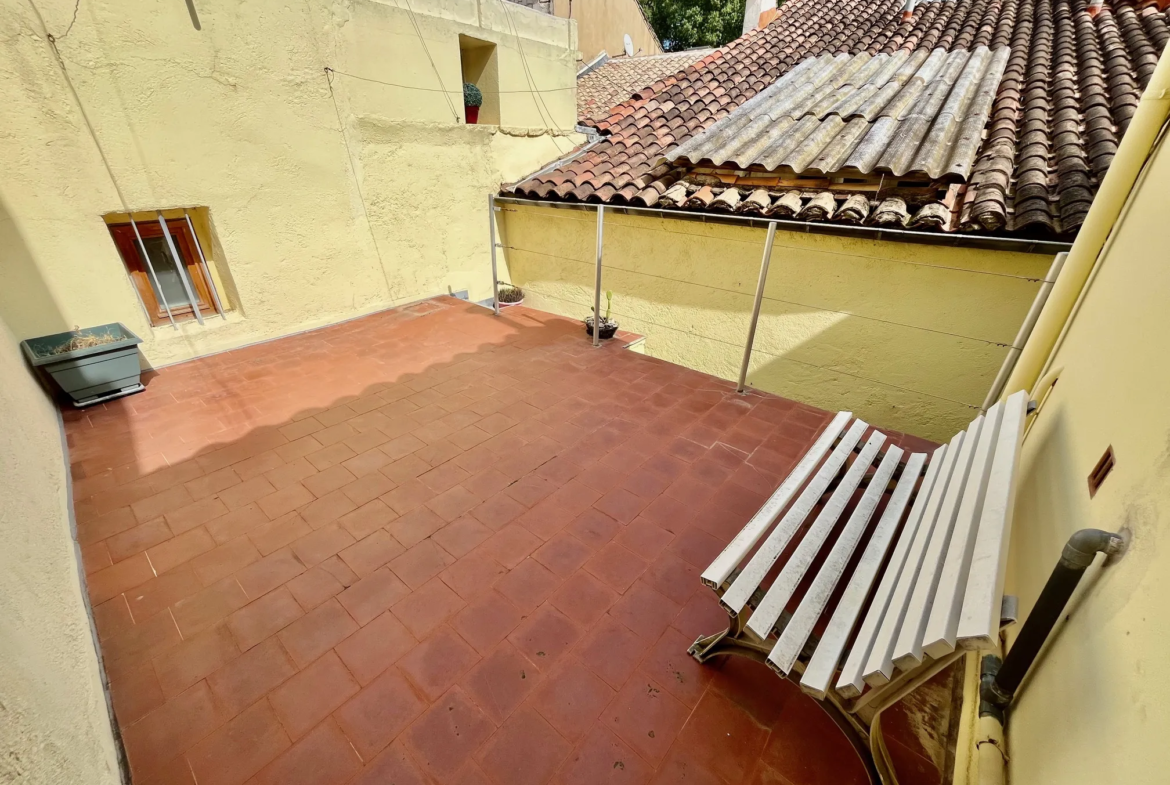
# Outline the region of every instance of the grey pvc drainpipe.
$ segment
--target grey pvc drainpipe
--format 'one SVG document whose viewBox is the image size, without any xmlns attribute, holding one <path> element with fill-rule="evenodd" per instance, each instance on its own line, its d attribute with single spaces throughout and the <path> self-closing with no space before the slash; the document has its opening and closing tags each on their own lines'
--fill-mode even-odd
<svg viewBox="0 0 1170 785">
<path fill-rule="evenodd" d="M 982 248 L 1015 252 L 1053 254 L 1069 251 L 1072 243 L 1007 237 L 988 237 L 955 233 L 937 233 L 841 224 L 800 221 L 771 217 L 749 217 L 740 215 L 605 204 L 605 209 L 610 213 L 635 215 L 642 214 L 704 223 L 739 224 L 762 228 L 773 222 L 782 230 L 880 240 L 892 240 L 950 247 Z M 496 197 L 498 203 L 547 207 L 592 212 L 598 207 L 598 203 L 565 202 L 528 199 L 500 195 Z"/>
<path fill-rule="evenodd" d="M 1068 255 L 1066 251 L 1057 254 L 1039 289 L 1027 314 L 981 407 L 981 411 L 985 413 L 1000 397 L 1029 337 L 1033 330 Z"/>
<path fill-rule="evenodd" d="M 1008 654 L 1001 662 L 996 655 L 988 655 L 983 658 L 981 672 L 980 715 L 993 717 L 1003 724 L 1006 711 L 1011 704 L 1019 687 L 1048 638 L 1085 571 L 1093 562 L 1098 553 L 1113 555 L 1121 552 L 1125 539 L 1119 534 L 1096 529 L 1083 529 L 1073 534 L 1068 541 L 1058 562 Z"/>
</svg>

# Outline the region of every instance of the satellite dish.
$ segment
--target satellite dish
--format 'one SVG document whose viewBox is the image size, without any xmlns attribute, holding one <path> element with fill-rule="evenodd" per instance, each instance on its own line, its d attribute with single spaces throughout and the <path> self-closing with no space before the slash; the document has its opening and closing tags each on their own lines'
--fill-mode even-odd
<svg viewBox="0 0 1170 785">
<path fill-rule="evenodd" d="M 624 49 L 626 56 L 634 56 L 634 49 L 632 40 L 630 34 L 624 34 Z"/>
</svg>

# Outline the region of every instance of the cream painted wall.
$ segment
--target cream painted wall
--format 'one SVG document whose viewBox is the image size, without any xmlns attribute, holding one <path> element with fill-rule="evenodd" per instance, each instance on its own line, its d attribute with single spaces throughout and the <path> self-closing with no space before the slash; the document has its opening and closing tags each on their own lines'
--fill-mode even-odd
<svg viewBox="0 0 1170 785">
<path fill-rule="evenodd" d="M 80 583 L 76 549 L 69 525 L 69 504 L 60 432 L 54 408 L 26 368 L 13 334 L 0 318 L 0 480 L 0 652 L 0 782 L 51 785 L 63 783 L 110 784 L 120 782 L 106 701 L 100 680 L 98 662 Z"/>
<path fill-rule="evenodd" d="M 612 57 L 624 54 L 624 35 L 630 35 L 636 55 L 650 55 L 663 53 L 661 45 L 638 5 L 638 0 L 553 0 L 553 12 L 557 17 L 574 19 L 578 25 L 578 42 L 582 63 L 588 63 L 604 50 Z"/>
<path fill-rule="evenodd" d="M 778 230 L 748 380 L 752 386 L 828 409 L 849 409 L 881 426 L 943 441 L 968 424 L 982 401 L 1051 261 L 1047 256 L 814 235 Z M 646 336 L 646 353 L 731 380 L 738 376 L 764 242 L 765 229 L 608 213 L 605 218 L 603 288 L 614 291 L 614 314 L 624 328 Z M 571 317 L 584 317 L 592 306 L 596 223 L 594 212 L 510 204 L 501 212 L 506 262 L 513 282 L 525 288 L 527 304 Z"/>
<path fill-rule="evenodd" d="M 1020 596 L 1022 612 L 1028 612 L 1072 532 L 1087 527 L 1127 531 L 1133 540 L 1122 557 L 1106 567 L 1092 568 L 1022 689 L 1008 726 L 1009 775 L 1013 783 L 1046 784 L 1155 783 L 1170 781 L 1164 743 L 1170 728 L 1170 638 L 1170 309 L 1170 228 L 1166 223 L 1165 200 L 1170 183 L 1170 145 L 1163 141 L 1121 216 L 1051 365 L 1060 375 L 1024 442 L 1021 482 L 1014 520 L 1007 591 Z M 1117 465 L 1091 500 L 1086 478 L 1109 445 L 1113 446 Z"/>
<path fill-rule="evenodd" d="M 82 2 L 71 28 L 72 0 L 36 0 L 43 21 L 26 0 L 0 0 L 0 28 L 10 32 L 0 53 L 0 160 L 6 161 L 0 192 L 0 304 L 18 339 L 78 325 L 121 321 L 144 338 L 143 353 L 158 365 L 338 321 L 407 301 L 466 288 L 474 300 L 491 296 L 486 195 L 574 146 L 576 24 L 498 0 L 412 0 L 413 22 L 405 0 L 310 1 L 297 3 L 204 0 L 195 4 L 202 29 L 196 31 L 184 3 L 156 0 L 133 4 L 99 0 Z M 208 208 L 213 263 L 234 285 L 234 310 L 225 321 L 150 328 L 101 216 L 124 209 L 44 33 L 57 35 L 61 57 L 127 203 L 133 211 L 194 205 Z M 496 45 L 500 66 L 500 126 L 467 127 L 462 121 L 460 35 Z"/>
</svg>

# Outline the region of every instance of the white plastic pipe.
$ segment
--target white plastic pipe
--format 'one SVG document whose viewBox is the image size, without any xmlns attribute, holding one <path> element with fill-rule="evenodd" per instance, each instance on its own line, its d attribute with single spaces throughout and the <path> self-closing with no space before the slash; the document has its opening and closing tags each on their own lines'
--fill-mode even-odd
<svg viewBox="0 0 1170 785">
<path fill-rule="evenodd" d="M 1069 252 L 1062 271 L 1011 374 L 1001 393 L 1001 399 L 1021 389 L 1032 391 L 1037 381 L 1046 369 L 1088 280 L 1159 134 L 1170 116 L 1170 49 L 1160 59 L 1098 192 Z"/>
<path fill-rule="evenodd" d="M 1014 368 L 1059 275 L 1068 254 L 1063 252 L 1056 255 L 1012 344 L 1009 348 L 1008 353 L 981 407 L 981 411 L 985 413 L 998 400 L 1011 373 Z"/>
</svg>

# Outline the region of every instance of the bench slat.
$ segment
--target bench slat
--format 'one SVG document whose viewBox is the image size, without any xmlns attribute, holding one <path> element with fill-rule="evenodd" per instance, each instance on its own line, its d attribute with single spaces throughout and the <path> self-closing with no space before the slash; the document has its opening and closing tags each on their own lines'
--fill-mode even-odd
<svg viewBox="0 0 1170 785">
<path fill-rule="evenodd" d="M 969 426 L 961 446 L 924 554 L 921 566 L 894 651 L 894 663 L 899 670 L 907 671 L 922 663 L 922 639 L 942 564 L 954 525 L 956 516 L 984 419 L 980 414 Z"/>
<path fill-rule="evenodd" d="M 985 649 L 995 646 L 999 633 L 999 618 L 1017 482 L 1016 478 L 1027 410 L 1028 396 L 1025 391 L 1020 391 L 1006 398 L 994 459 L 991 467 L 957 630 L 957 644 L 964 648 Z"/>
<path fill-rule="evenodd" d="M 702 574 L 701 579 L 704 584 L 712 588 L 718 588 L 745 557 L 775 521 L 829 450 L 833 442 L 844 429 L 853 415 L 849 412 L 839 412 L 788 476 L 748 523 L 731 541 Z"/>
<path fill-rule="evenodd" d="M 861 498 L 810 587 L 767 658 L 769 663 L 785 675 L 790 672 L 842 577 L 903 455 L 903 451 L 896 446 L 890 446 Z M 822 637 L 816 648 L 817 653 L 833 645 Z M 808 676 L 807 667 L 804 676 Z"/>
<path fill-rule="evenodd" d="M 934 593 L 928 620 L 924 633 L 922 650 L 929 656 L 937 659 L 955 650 L 957 627 L 967 581 L 969 568 L 985 491 L 995 451 L 1003 407 L 997 402 L 986 413 L 975 450 L 937 587 Z"/>
<path fill-rule="evenodd" d="M 773 530 L 720 600 L 720 605 L 730 613 L 735 614 L 741 612 L 749 599 L 783 551 L 793 535 L 808 515 L 841 468 L 868 426 L 864 421 L 856 420 L 789 510 Z"/>
<path fill-rule="evenodd" d="M 953 437 L 942 456 L 943 460 L 933 486 L 921 521 L 916 530 L 887 611 L 882 621 L 863 672 L 865 682 L 873 686 L 885 684 L 893 675 L 893 653 L 914 585 L 921 567 L 923 556 L 959 451 L 966 435 L 964 430 Z"/>
<path fill-rule="evenodd" d="M 763 638 L 768 637 L 803 577 L 829 535 L 835 527 L 846 506 L 860 485 L 886 439 L 885 435 L 875 430 L 870 436 L 857 458 L 850 467 L 772 584 L 747 623 L 747 627 Z"/>
<path fill-rule="evenodd" d="M 896 545 L 837 681 L 836 689 L 843 697 L 850 698 L 860 695 L 864 687 L 862 672 L 920 522 L 947 446 L 943 445 L 935 450 Z M 834 630 L 841 624 L 840 647 L 844 646 L 849 633 L 882 564 L 886 551 L 927 456 L 922 452 L 911 456 L 890 502 L 846 592 L 805 675 L 812 671 L 826 641 L 834 637 Z M 813 686 L 823 695 L 839 656 L 834 656 L 828 668 L 823 688 L 819 679 L 807 690 L 814 693 Z M 847 616 L 850 609 L 845 598 L 857 595 L 856 608 L 847 619 L 838 620 L 838 616 Z"/>
</svg>

